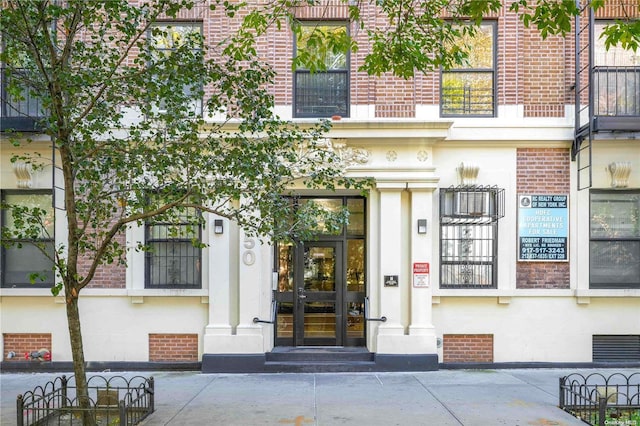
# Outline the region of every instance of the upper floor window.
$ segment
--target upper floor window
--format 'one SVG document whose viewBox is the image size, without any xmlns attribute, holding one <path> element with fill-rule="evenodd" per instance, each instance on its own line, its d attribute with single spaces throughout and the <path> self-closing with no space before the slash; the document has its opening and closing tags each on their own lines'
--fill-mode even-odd
<svg viewBox="0 0 640 426">
<path fill-rule="evenodd" d="M 5 37 L 1 45 L 4 62 L 0 64 L 0 131 L 10 130 L 27 132 L 39 130 L 38 120 L 45 116 L 42 105 L 42 101 L 34 91 L 34 82 L 39 80 L 34 74 L 34 66 L 21 47 L 17 46 Z"/>
<path fill-rule="evenodd" d="M 465 186 L 440 189 L 440 288 L 497 288 L 497 253 L 498 219 L 504 215 L 504 190 L 494 187 Z"/>
<path fill-rule="evenodd" d="M 592 191 L 590 195 L 591 199 L 590 226 L 590 288 L 640 288 L 640 191 L 636 190 L 630 191 Z"/>
<path fill-rule="evenodd" d="M 596 21 L 594 31 L 594 60 L 593 75 L 595 115 L 622 116 L 640 116 L 640 52 L 624 49 L 619 46 L 611 46 L 607 49 L 602 35 L 608 21 Z"/>
<path fill-rule="evenodd" d="M 329 41 L 344 39 L 348 34 L 347 26 L 344 22 L 339 24 L 329 23 L 308 23 L 301 26 L 295 40 L 296 56 L 299 60 L 294 75 L 294 117 L 302 117 L 325 118 L 337 115 L 344 117 L 349 117 L 349 57 L 348 50 L 339 48 Z M 303 65 L 309 62 L 321 63 L 321 67 L 314 67 Z"/>
<path fill-rule="evenodd" d="M 186 112 L 191 115 L 202 115 L 202 86 L 197 80 L 197 76 L 192 76 L 187 73 L 173 73 L 173 67 L 184 66 L 194 59 L 199 60 L 202 53 L 202 27 L 200 23 L 178 22 L 162 22 L 152 26 L 150 32 L 150 42 L 153 48 L 152 54 L 159 69 L 157 77 L 163 86 L 160 91 L 165 90 L 172 90 L 171 84 L 177 84 L 187 102 Z M 183 59 L 188 55 L 194 56 L 186 59 L 183 64 L 179 58 L 176 62 L 168 61 L 165 65 L 162 61 L 171 55 L 175 55 L 178 51 L 182 51 Z M 159 110 L 174 110 L 175 106 L 170 105 L 166 100 L 160 100 Z M 181 78 L 182 82 L 175 81 L 176 78 Z"/>
<path fill-rule="evenodd" d="M 464 35 L 461 45 L 468 46 L 468 57 L 463 65 L 447 70 L 443 70 L 441 74 L 441 93 L 440 98 L 441 116 L 495 116 L 496 66 L 495 42 L 496 38 L 496 23 L 483 23 L 478 29 L 474 36 Z"/>
<path fill-rule="evenodd" d="M 54 284 L 54 213 L 52 205 L 52 191 L 28 190 L 19 191 L 2 191 L 2 204 L 14 206 L 25 211 L 15 210 L 15 216 L 10 209 L 1 209 L 2 243 L 0 264 L 1 286 L 5 288 L 31 287 L 48 288 Z M 36 216 L 28 213 L 35 209 L 39 212 Z"/>
<path fill-rule="evenodd" d="M 145 258 L 146 288 L 186 288 L 197 289 L 201 288 L 201 249 L 199 245 L 201 238 L 201 224 L 193 225 L 200 220 L 193 217 L 200 218 L 200 213 L 194 209 L 189 208 L 181 214 L 178 222 L 174 223 L 164 222 L 160 220 L 148 221 L 145 226 L 146 244 L 148 248 Z"/>
</svg>

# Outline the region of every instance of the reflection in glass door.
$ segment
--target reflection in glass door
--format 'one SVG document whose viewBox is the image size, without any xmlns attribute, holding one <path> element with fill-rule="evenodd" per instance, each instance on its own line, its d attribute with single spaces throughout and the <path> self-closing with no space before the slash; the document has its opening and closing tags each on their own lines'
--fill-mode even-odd
<svg viewBox="0 0 640 426">
<path fill-rule="evenodd" d="M 296 281 L 295 292 L 298 301 L 296 311 L 296 335 L 295 346 L 324 345 L 335 345 L 342 339 L 339 321 L 341 316 L 336 312 L 342 312 L 341 299 L 338 295 L 342 286 L 337 284 L 338 276 L 337 271 L 342 269 L 341 265 L 340 246 L 338 242 L 307 242 L 303 244 L 302 269 L 302 280 Z"/>
<path fill-rule="evenodd" d="M 275 295 L 278 305 L 275 335 L 276 346 L 364 346 L 366 333 L 364 317 L 365 279 L 365 248 L 364 199 L 359 197 L 339 197 L 328 199 L 311 199 L 306 202 L 321 202 L 327 205 L 338 203 L 347 207 L 350 214 L 350 222 L 340 234 L 320 235 L 317 241 L 308 241 L 297 244 L 278 244 L 276 252 L 276 270 L 278 274 L 278 286 Z"/>
</svg>

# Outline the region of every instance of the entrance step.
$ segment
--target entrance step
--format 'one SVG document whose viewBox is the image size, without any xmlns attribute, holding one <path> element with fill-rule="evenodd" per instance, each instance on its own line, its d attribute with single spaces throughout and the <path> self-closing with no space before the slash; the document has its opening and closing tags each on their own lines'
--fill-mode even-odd
<svg viewBox="0 0 640 426">
<path fill-rule="evenodd" d="M 366 372 L 375 370 L 375 354 L 370 352 L 366 348 L 354 347 L 275 347 L 272 352 L 266 353 L 265 369 L 271 372 L 304 372 L 308 373 L 323 372 Z"/>
<path fill-rule="evenodd" d="M 297 347 L 293 348 L 277 347 L 271 352 L 256 354 L 203 354 L 202 361 L 202 373 L 311 373 L 334 372 L 377 372 L 400 371 L 432 371 L 438 369 L 438 354 L 378 354 L 369 352 L 366 348 L 320 347 Z"/>
</svg>

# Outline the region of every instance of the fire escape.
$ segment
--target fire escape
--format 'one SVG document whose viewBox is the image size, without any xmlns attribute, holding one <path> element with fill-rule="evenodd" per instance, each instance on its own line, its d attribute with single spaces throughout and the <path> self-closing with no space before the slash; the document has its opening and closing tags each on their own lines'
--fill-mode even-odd
<svg viewBox="0 0 640 426">
<path fill-rule="evenodd" d="M 575 134 L 572 149 L 572 159 L 577 162 L 577 178 L 578 190 L 592 187 L 592 155 L 594 142 L 604 139 L 636 139 L 640 130 L 640 61 L 633 51 L 626 51 L 623 55 L 605 51 L 597 44 L 603 44 L 599 39 L 599 31 L 608 21 L 597 21 L 589 0 L 576 0 L 581 12 L 576 18 L 575 47 Z M 629 4 L 629 8 L 637 7 Z"/>
</svg>

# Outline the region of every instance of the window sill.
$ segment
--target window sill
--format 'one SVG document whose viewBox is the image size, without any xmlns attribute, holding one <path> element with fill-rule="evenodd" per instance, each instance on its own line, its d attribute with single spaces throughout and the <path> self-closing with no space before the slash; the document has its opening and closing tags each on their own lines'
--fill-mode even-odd
<svg viewBox="0 0 640 426">
<path fill-rule="evenodd" d="M 127 291 L 127 296 L 138 297 L 166 296 L 175 296 L 192 297 L 209 296 L 209 291 L 205 288 L 201 289 L 132 289 Z"/>
<path fill-rule="evenodd" d="M 498 298 L 499 304 L 509 304 L 512 297 L 574 297 L 578 299 L 578 303 L 589 303 L 589 298 L 609 298 L 640 297 L 640 289 L 441 289 L 433 288 L 433 303 L 436 304 L 440 303 L 440 297 L 493 297 Z"/>
<path fill-rule="evenodd" d="M 153 297 L 157 296 L 172 297 L 201 297 L 209 295 L 208 289 L 137 289 L 130 290 L 118 288 L 88 288 L 81 291 L 80 297 L 99 297 L 103 296 L 128 297 Z M 0 291 L 0 297 L 54 297 L 49 288 L 2 288 Z"/>
<path fill-rule="evenodd" d="M 0 288 L 0 297 L 14 296 L 17 297 L 53 297 L 50 288 L 33 288 L 24 287 L 20 288 Z"/>
<path fill-rule="evenodd" d="M 640 288 L 635 289 L 576 289 L 576 297 L 640 297 Z"/>
<path fill-rule="evenodd" d="M 513 297 L 542 296 L 553 297 L 564 296 L 566 297 L 575 295 L 575 290 L 571 289 L 548 289 L 544 288 L 538 289 L 482 289 L 467 288 L 463 289 L 433 289 L 433 296 L 452 297 L 466 297 L 470 296 L 479 297 L 494 297 L 498 296 Z"/>
</svg>

